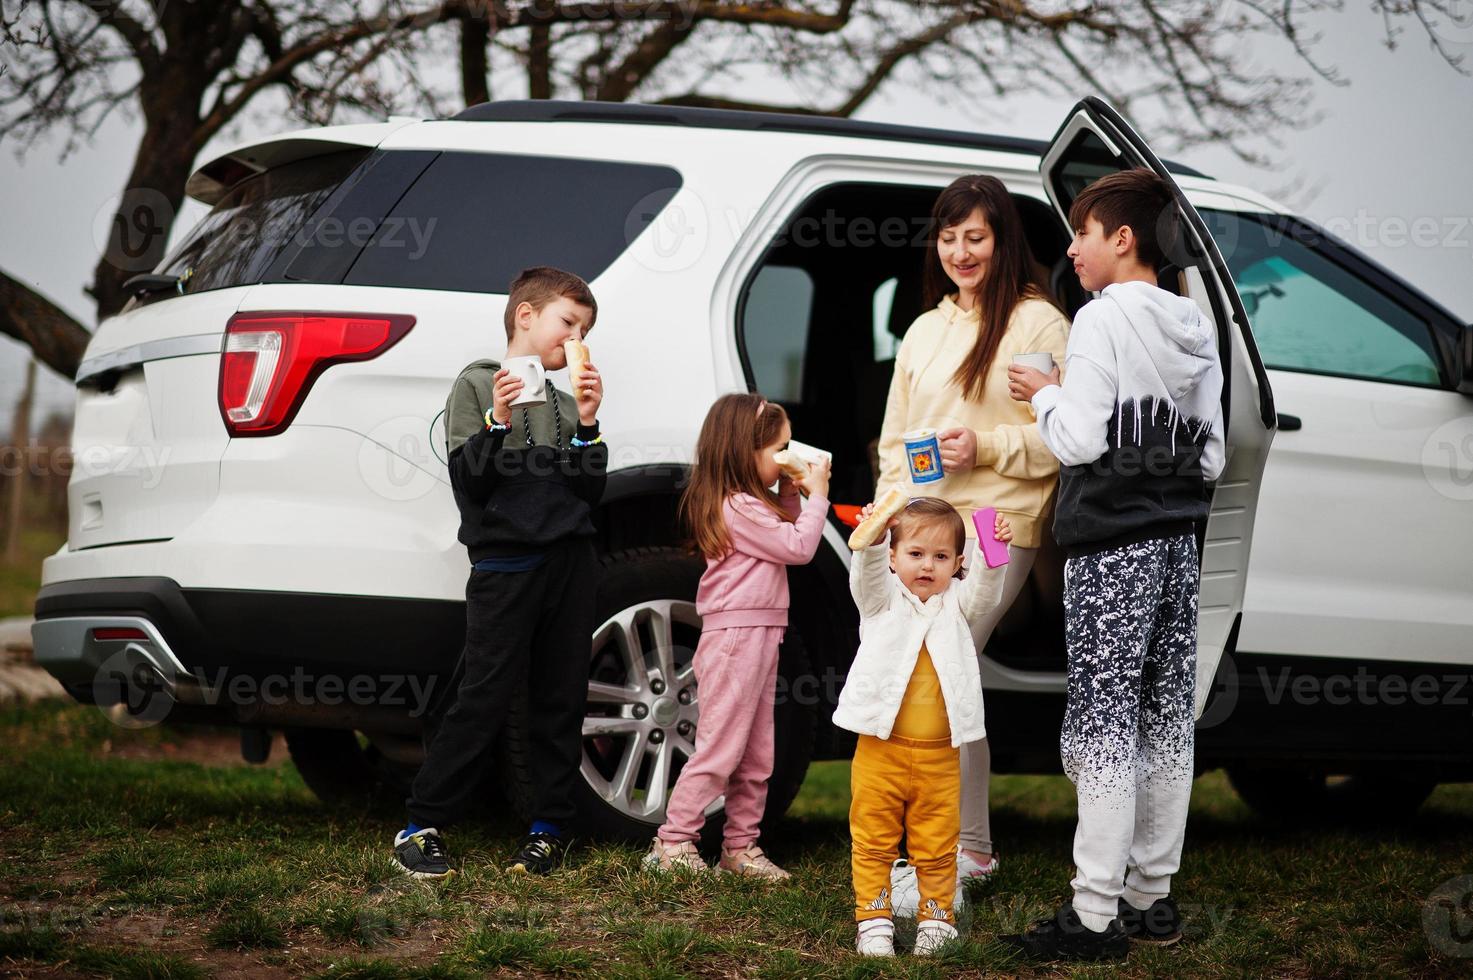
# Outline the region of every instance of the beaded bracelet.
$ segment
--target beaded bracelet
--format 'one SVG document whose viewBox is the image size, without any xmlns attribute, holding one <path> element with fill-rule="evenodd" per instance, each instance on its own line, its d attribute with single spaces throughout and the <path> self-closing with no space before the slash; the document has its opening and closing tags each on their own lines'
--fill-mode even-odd
<svg viewBox="0 0 1473 980">
<path fill-rule="evenodd" d="M 570 439 L 569 445 L 574 448 L 584 448 L 590 446 L 602 444 L 604 440 L 601 433 L 591 440 L 587 441 L 581 440 L 575 436 Z"/>
<path fill-rule="evenodd" d="M 504 423 L 496 422 L 493 417 L 492 413 L 493 409 L 488 408 L 484 415 L 484 419 L 485 425 L 488 430 L 506 432 L 510 430 L 511 426 L 510 422 Z"/>
</svg>

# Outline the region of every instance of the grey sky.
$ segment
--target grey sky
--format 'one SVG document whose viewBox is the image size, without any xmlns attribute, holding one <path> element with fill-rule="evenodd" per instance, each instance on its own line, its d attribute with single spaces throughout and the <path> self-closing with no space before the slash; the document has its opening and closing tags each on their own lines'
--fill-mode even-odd
<svg viewBox="0 0 1473 980">
<path fill-rule="evenodd" d="M 1473 80 L 1458 74 L 1428 49 L 1427 39 L 1409 24 L 1398 51 L 1387 51 L 1377 15 L 1354 7 L 1321 19 L 1324 36 L 1316 51 L 1321 60 L 1338 66 L 1350 85 L 1338 88 L 1322 82 L 1316 85 L 1316 106 L 1324 115 L 1318 126 L 1282 135 L 1281 166 L 1267 171 L 1244 165 L 1223 148 L 1206 147 L 1175 154 L 1177 158 L 1223 180 L 1279 195 L 1282 203 L 1327 226 L 1414 283 L 1465 320 L 1473 320 L 1473 187 L 1466 174 L 1473 154 Z M 90 279 L 113 200 L 125 182 L 141 125 L 118 114 L 103 125 L 92 144 L 58 163 L 59 140 L 32 148 L 22 164 L 9 152 L 0 153 L 1 269 L 32 285 L 84 323 L 92 323 L 92 305 L 82 288 Z M 1017 96 L 1001 104 L 991 99 L 966 115 L 939 104 L 922 90 L 894 85 L 885 87 L 859 112 L 859 118 L 963 128 L 1044 138 L 1050 136 L 1074 99 Z M 24 378 L 25 349 L 0 336 L 0 432 L 8 432 L 12 407 Z M 70 382 L 42 367 L 36 424 L 51 410 L 71 411 Z M 235 142 L 286 129 L 279 116 L 260 113 L 205 149 L 204 158 Z M 1279 71 L 1299 71 L 1285 45 L 1272 45 L 1244 53 Z M 204 211 L 192 203 L 181 213 L 174 240 Z M 1473 29 L 1453 39 L 1473 67 Z"/>
</svg>

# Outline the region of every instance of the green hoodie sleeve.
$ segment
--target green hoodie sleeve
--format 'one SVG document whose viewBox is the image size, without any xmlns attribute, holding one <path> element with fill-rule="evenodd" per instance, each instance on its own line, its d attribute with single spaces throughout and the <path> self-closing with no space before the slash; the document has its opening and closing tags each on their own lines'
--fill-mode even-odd
<svg viewBox="0 0 1473 980">
<path fill-rule="evenodd" d="M 472 373 L 466 372 L 457 378 L 447 403 L 446 418 L 448 465 L 453 489 L 479 504 L 484 504 L 500 479 L 494 461 L 505 440 L 506 430 L 488 430 L 485 423 L 485 411 L 492 403 L 491 391 L 479 392 Z"/>
</svg>

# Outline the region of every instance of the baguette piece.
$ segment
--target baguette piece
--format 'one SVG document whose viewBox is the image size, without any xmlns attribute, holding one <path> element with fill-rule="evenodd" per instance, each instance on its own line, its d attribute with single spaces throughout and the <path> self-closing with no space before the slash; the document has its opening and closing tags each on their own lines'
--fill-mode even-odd
<svg viewBox="0 0 1473 980">
<path fill-rule="evenodd" d="M 810 472 L 810 464 L 790 449 L 785 449 L 774 454 L 774 459 L 779 465 L 783 473 L 792 479 L 799 480 L 806 478 Z"/>
<path fill-rule="evenodd" d="M 579 377 L 589 361 L 589 354 L 587 346 L 575 338 L 571 338 L 564 343 L 570 382 L 573 387 L 576 398 L 580 400 L 585 400 L 590 396 L 589 392 L 581 388 L 578 383 Z"/>
<path fill-rule="evenodd" d="M 879 498 L 871 515 L 859 524 L 848 539 L 848 545 L 852 551 L 858 552 L 873 545 L 885 535 L 890 520 L 898 515 L 909 504 L 909 497 L 897 486 L 892 486 Z"/>
</svg>

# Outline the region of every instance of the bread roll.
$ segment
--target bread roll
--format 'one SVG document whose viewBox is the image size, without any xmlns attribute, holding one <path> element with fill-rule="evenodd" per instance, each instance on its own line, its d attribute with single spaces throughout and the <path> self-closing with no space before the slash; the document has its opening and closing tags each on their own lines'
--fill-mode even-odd
<svg viewBox="0 0 1473 980">
<path fill-rule="evenodd" d="M 774 454 L 774 459 L 779 465 L 783 473 L 794 480 L 800 480 L 806 478 L 810 472 L 810 465 L 790 449 L 785 449 Z"/>
<path fill-rule="evenodd" d="M 588 347 L 575 338 L 571 338 L 564 343 L 570 382 L 574 389 L 575 396 L 581 401 L 590 397 L 590 393 L 579 385 L 579 377 L 589 361 Z"/>
<path fill-rule="evenodd" d="M 876 503 L 874 511 L 855 528 L 848 541 L 848 546 L 856 552 L 873 545 L 885 535 L 890 520 L 898 515 L 908 505 L 909 497 L 897 486 L 891 486 Z"/>
</svg>

